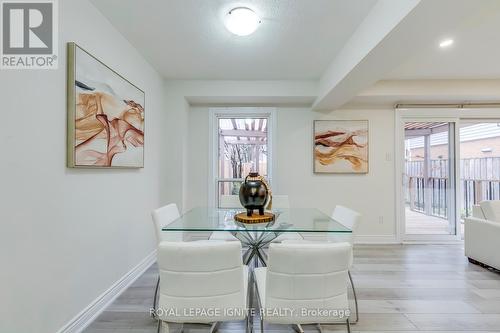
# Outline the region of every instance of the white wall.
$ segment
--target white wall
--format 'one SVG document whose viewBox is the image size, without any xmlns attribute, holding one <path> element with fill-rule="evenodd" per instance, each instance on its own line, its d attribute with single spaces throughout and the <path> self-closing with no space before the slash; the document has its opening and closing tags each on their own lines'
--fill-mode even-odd
<svg viewBox="0 0 500 333">
<path fill-rule="evenodd" d="M 375 235 L 392 235 L 394 231 L 392 162 L 384 161 L 386 152 L 392 153 L 392 110 L 343 111 L 327 114 L 290 106 L 312 102 L 317 94 L 317 81 L 164 81 L 143 58 L 87 0 L 59 0 L 60 61 L 58 71 L 0 71 L 1 116 L 0 147 L 3 156 L 0 165 L 0 263 L 0 332 L 54 333 L 154 250 L 155 246 L 149 212 L 163 203 L 176 202 L 182 210 L 207 203 L 208 117 L 207 107 L 190 107 L 189 103 L 201 104 L 278 105 L 275 186 L 276 192 L 289 193 L 293 205 L 318 207 L 329 214 L 334 203 L 342 203 L 362 211 L 366 217 L 360 233 Z M 146 92 L 146 137 L 144 169 L 115 170 L 66 169 L 66 45 L 67 41 L 75 41 Z M 369 119 L 371 128 L 370 174 L 361 176 L 313 175 L 311 167 L 311 137 L 312 119 L 335 118 Z M 384 216 L 384 224 L 378 224 L 378 216 Z M 292 178 L 298 182 L 293 184 L 287 181 Z"/>
<path fill-rule="evenodd" d="M 141 56 L 90 3 L 82 0 L 60 0 L 59 70 L 50 71 L 0 71 L 1 116 L 0 147 L 2 154 L 0 166 L 0 250 L 1 266 L 0 277 L 0 332 L 54 333 L 155 249 L 154 236 L 149 212 L 160 204 L 160 180 L 162 155 L 169 152 L 161 149 L 164 138 L 160 133 L 164 122 L 163 80 Z M 115 170 L 66 169 L 66 45 L 67 41 L 75 41 L 146 92 L 145 169 Z M 161 192 L 162 198 L 169 198 L 171 189 L 166 188 Z"/>
<path fill-rule="evenodd" d="M 336 204 L 341 204 L 359 211 L 363 216 L 359 229 L 359 236 L 358 241 L 388 241 L 395 236 L 394 170 L 394 163 L 392 159 L 394 152 L 394 113 L 393 109 L 339 110 L 325 114 L 302 109 L 287 109 L 279 108 L 277 119 L 277 145 L 274 151 L 276 166 L 274 176 L 277 193 L 289 194 L 291 205 L 301 207 L 316 207 L 329 215 Z M 314 119 L 339 119 L 362 120 L 367 119 L 369 123 L 369 173 L 364 175 L 314 174 L 312 167 L 312 128 Z"/>
<path fill-rule="evenodd" d="M 273 188 L 274 193 L 289 194 L 292 207 L 316 207 L 329 215 L 335 204 L 341 204 L 360 211 L 364 215 L 359 230 L 359 241 L 370 242 L 386 242 L 395 239 L 394 166 L 393 158 L 394 152 L 394 111 L 390 109 L 342 110 L 327 113 L 314 112 L 307 108 L 277 107 L 276 145 L 273 152 L 275 166 Z M 369 174 L 363 175 L 314 174 L 312 168 L 312 127 L 314 119 L 369 119 Z M 189 111 L 188 123 L 189 127 L 188 153 L 186 170 L 189 175 L 187 182 L 187 194 L 186 209 L 207 205 L 207 189 L 208 165 L 203 162 L 208 160 L 208 136 L 209 107 L 192 107 Z"/>
<path fill-rule="evenodd" d="M 198 118 L 190 113 L 190 104 L 215 105 L 229 105 L 233 104 L 244 105 L 280 105 L 312 103 L 317 92 L 317 82 L 311 81 L 248 81 L 172 80 L 165 83 L 166 110 L 169 118 L 164 129 L 164 140 L 167 144 L 164 165 L 165 172 L 160 179 L 162 186 L 162 200 L 177 203 L 182 212 L 193 207 L 193 200 L 199 203 L 200 197 L 206 196 L 206 183 L 203 188 L 202 182 L 206 182 L 207 173 L 203 169 L 208 167 L 208 156 L 206 150 L 208 146 L 208 115 L 205 111 L 206 119 Z M 194 151 L 190 145 L 196 145 Z M 202 203 L 206 205 L 206 200 Z"/>
</svg>

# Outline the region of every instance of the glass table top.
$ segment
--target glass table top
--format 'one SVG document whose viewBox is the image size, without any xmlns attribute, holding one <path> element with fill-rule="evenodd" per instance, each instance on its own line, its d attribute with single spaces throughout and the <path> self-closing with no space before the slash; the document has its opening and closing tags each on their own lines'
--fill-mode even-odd
<svg viewBox="0 0 500 333">
<path fill-rule="evenodd" d="M 165 232 L 174 231 L 229 231 L 233 232 L 244 231 L 273 232 L 307 232 L 330 233 L 351 233 L 350 229 L 318 210 L 313 208 L 302 208 L 280 209 L 271 210 L 276 216 L 275 221 L 267 223 L 251 224 L 246 224 L 235 221 L 233 217 L 237 213 L 244 211 L 244 209 L 222 209 L 201 207 L 197 207 L 187 212 L 170 224 L 161 229 Z"/>
</svg>

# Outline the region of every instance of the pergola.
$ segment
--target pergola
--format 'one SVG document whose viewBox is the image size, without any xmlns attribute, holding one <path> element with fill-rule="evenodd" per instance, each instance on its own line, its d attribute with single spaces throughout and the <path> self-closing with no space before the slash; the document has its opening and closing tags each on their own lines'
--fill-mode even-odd
<svg viewBox="0 0 500 333">
<path fill-rule="evenodd" d="M 220 154 L 219 160 L 221 173 L 219 176 L 226 179 L 241 179 L 244 175 L 235 175 L 233 171 L 228 178 L 225 174 L 227 159 L 231 163 L 233 168 L 235 163 L 242 167 L 244 163 L 252 163 L 252 167 L 253 171 L 260 172 L 260 163 L 263 152 L 262 147 L 267 145 L 267 118 L 221 118 L 219 121 L 219 146 Z"/>
</svg>

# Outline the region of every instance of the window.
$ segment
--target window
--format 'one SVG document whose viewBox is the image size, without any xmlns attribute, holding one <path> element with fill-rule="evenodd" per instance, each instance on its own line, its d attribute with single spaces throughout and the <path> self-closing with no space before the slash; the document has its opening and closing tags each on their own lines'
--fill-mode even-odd
<svg viewBox="0 0 500 333">
<path fill-rule="evenodd" d="M 210 204 L 225 208 L 234 208 L 241 183 L 248 174 L 253 171 L 257 172 L 271 181 L 271 128 L 273 110 L 266 108 L 230 108 L 226 109 L 213 109 L 212 125 L 213 145 L 212 149 L 213 159 L 213 177 L 211 193 L 215 193 L 215 197 L 209 198 Z"/>
</svg>

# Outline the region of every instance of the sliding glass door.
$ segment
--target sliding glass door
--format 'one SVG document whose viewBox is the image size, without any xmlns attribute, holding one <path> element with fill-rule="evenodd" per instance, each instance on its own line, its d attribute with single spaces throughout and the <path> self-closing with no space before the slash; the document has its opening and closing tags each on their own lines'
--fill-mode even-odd
<svg viewBox="0 0 500 333">
<path fill-rule="evenodd" d="M 463 235 L 463 223 L 465 218 L 472 215 L 472 206 L 484 200 L 500 200 L 500 119 L 486 120 L 461 120 L 460 127 L 460 186 L 461 190 L 460 203 L 460 224 Z"/>
<path fill-rule="evenodd" d="M 455 122 L 435 121 L 424 122 L 420 121 L 404 121 L 404 144 L 402 194 L 404 202 L 404 239 L 435 239 L 441 236 L 455 236 L 457 232 L 456 227 L 456 203 L 455 162 Z"/>
<path fill-rule="evenodd" d="M 396 209 L 398 222 L 396 232 L 400 241 L 457 241 L 464 237 L 464 219 L 472 215 L 472 207 L 484 200 L 500 200 L 500 121 L 499 117 L 500 109 L 491 107 L 479 107 L 473 108 L 466 105 L 427 107 L 420 107 L 413 105 L 399 105 L 396 109 L 396 187 L 397 205 Z"/>
</svg>

